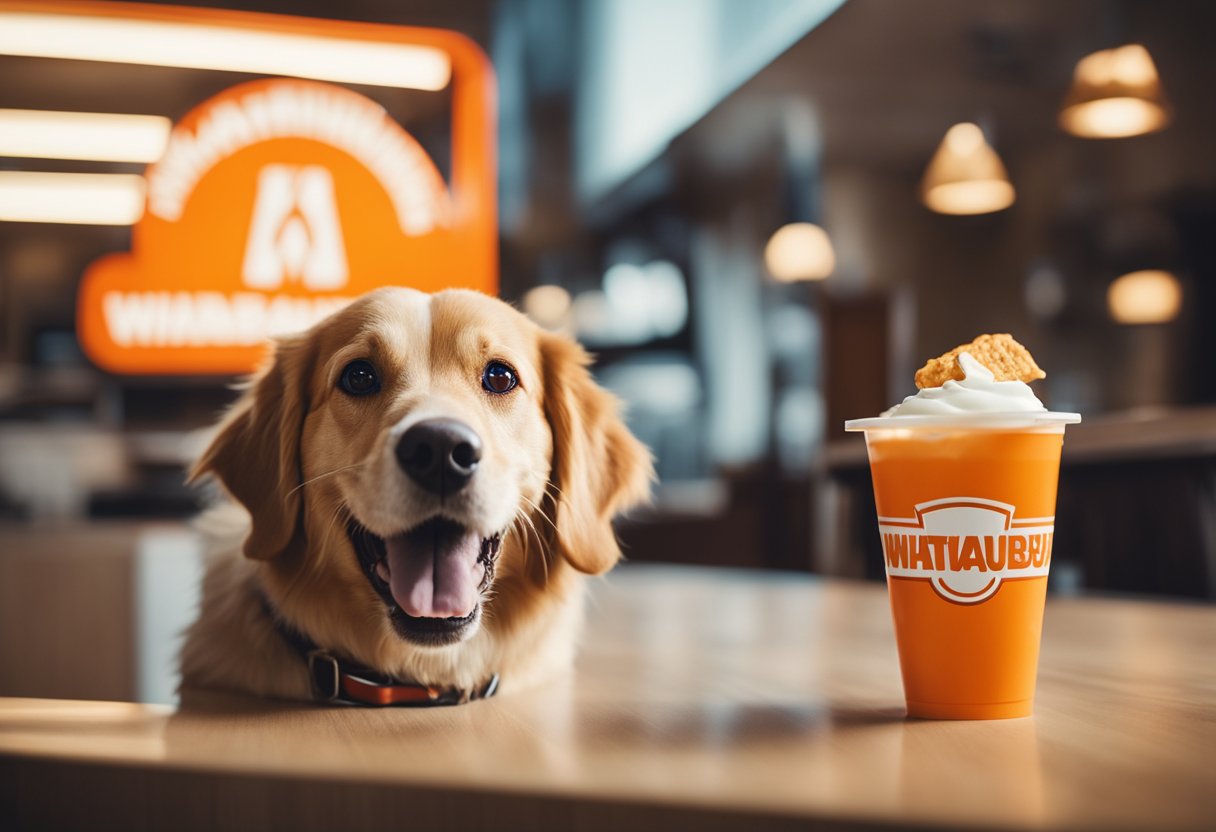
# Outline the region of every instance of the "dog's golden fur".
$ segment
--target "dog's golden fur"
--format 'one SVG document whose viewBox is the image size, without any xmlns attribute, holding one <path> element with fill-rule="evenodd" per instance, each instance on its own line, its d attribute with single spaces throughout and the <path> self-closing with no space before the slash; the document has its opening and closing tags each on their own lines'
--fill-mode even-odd
<svg viewBox="0 0 1216 832">
<path fill-rule="evenodd" d="M 369 294 L 302 334 L 279 339 L 272 363 L 255 377 L 194 469 L 193 476 L 214 475 L 244 512 L 221 508 L 204 521 L 217 541 L 204 583 L 200 616 L 188 634 L 182 655 L 183 688 L 222 688 L 275 697 L 308 698 L 309 684 L 303 660 L 274 627 L 267 602 L 294 628 L 319 646 L 403 680 L 469 689 L 498 672 L 504 690 L 530 685 L 570 665 L 581 623 L 584 576 L 607 572 L 621 556 L 611 525 L 613 515 L 645 498 L 652 472 L 649 454 L 620 421 L 616 400 L 592 381 L 583 349 L 564 337 L 543 331 L 501 301 L 465 290 L 426 295 L 407 289 L 385 289 Z M 344 525 L 350 516 L 366 526 L 422 521 L 410 483 L 395 463 L 392 443 L 409 420 L 435 415 L 460 418 L 481 435 L 485 449 L 466 505 L 466 522 L 484 534 L 507 529 L 492 583 L 481 593 L 481 624 L 465 641 L 440 647 L 417 646 L 395 633 L 383 601 L 364 574 Z M 350 397 L 337 388 L 341 369 L 355 359 L 370 359 L 378 368 L 384 387 L 375 396 Z M 489 395 L 480 384 L 487 360 L 504 360 L 519 373 L 519 387 L 508 396 Z"/>
</svg>

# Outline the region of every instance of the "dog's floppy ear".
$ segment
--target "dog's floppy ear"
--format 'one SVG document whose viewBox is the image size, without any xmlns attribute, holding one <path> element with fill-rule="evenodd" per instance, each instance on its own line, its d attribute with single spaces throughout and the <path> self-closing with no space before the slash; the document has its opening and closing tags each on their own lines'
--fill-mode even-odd
<svg viewBox="0 0 1216 832">
<path fill-rule="evenodd" d="M 619 560 L 621 553 L 610 522 L 616 513 L 642 502 L 648 496 L 653 467 L 649 451 L 630 433 L 620 417 L 618 400 L 595 383 L 587 369 L 591 359 L 579 345 L 561 336 L 543 334 L 541 344 L 544 381 L 544 410 L 554 439 L 551 472 L 552 489 L 547 502 L 553 523 L 550 531 L 553 549 L 581 572 L 597 575 L 607 571 Z"/>
<path fill-rule="evenodd" d="M 215 474 L 228 492 L 248 510 L 253 524 L 244 544 L 244 555 L 255 560 L 270 560 L 298 544 L 303 536 L 299 525 L 301 476 L 299 452 L 302 427 L 308 406 L 305 386 L 311 372 L 308 342 L 304 337 L 289 337 L 277 340 L 273 362 L 252 380 L 251 384 L 224 421 L 219 432 L 188 475 L 190 483 L 207 474 Z"/>
</svg>

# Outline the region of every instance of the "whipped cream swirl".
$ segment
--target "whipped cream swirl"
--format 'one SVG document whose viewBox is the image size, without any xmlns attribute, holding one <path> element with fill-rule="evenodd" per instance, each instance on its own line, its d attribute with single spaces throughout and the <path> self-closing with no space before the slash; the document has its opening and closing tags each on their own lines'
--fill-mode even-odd
<svg viewBox="0 0 1216 832">
<path fill-rule="evenodd" d="M 959 353 L 958 362 L 965 375 L 964 381 L 946 381 L 941 387 L 925 388 L 884 412 L 883 416 L 941 415 L 988 412 L 995 413 L 1030 412 L 1045 412 L 1046 408 L 1026 383 L 1019 381 L 995 381 L 993 373 L 968 353 Z"/>
</svg>

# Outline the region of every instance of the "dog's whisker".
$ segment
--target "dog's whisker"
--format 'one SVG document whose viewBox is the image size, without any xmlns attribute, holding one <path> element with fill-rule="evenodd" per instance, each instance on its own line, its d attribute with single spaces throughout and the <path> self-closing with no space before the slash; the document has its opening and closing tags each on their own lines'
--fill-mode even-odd
<svg viewBox="0 0 1216 832">
<path fill-rule="evenodd" d="M 507 532 L 509 534 L 513 532 L 519 536 L 524 560 L 525 567 L 530 559 L 530 550 L 531 546 L 525 530 L 522 525 L 522 517 L 521 512 L 517 511 L 508 525 Z"/>
<path fill-rule="evenodd" d="M 340 473 L 354 469 L 363 467 L 368 463 L 366 461 L 345 466 L 343 466 L 337 469 L 323 473 L 302 482 L 289 491 L 286 496 L 290 496 L 307 485 L 314 483 L 322 479 L 336 475 Z"/>
<path fill-rule="evenodd" d="M 542 563 L 545 561 L 545 541 L 540 534 L 540 529 L 536 529 L 536 524 L 531 517 L 527 515 L 523 515 L 521 519 L 528 525 L 529 536 L 536 539 L 536 555 L 541 558 Z"/>
<path fill-rule="evenodd" d="M 535 527 L 529 517 L 527 512 L 520 510 L 516 512 L 513 524 L 517 525 L 521 528 L 521 533 L 528 537 L 527 532 L 535 533 Z"/>
<path fill-rule="evenodd" d="M 556 533 L 558 531 L 555 523 L 541 507 L 527 497 L 522 495 L 521 494 L 521 499 L 526 503 L 550 525 Z"/>
<path fill-rule="evenodd" d="M 294 596 L 305 588 L 313 578 L 318 569 L 317 559 L 307 558 L 301 569 L 290 570 L 288 579 L 282 590 L 282 596 L 278 602 L 281 607 L 289 604 Z M 325 552 L 325 546 L 328 542 L 328 533 L 322 533 L 319 550 Z"/>
<path fill-rule="evenodd" d="M 549 555 L 548 548 L 545 543 L 530 515 L 524 515 L 532 529 L 536 537 L 543 565 L 545 570 L 546 580 L 548 579 L 548 565 Z M 533 511 L 545 520 L 556 534 L 558 530 L 556 524 L 540 506 L 525 496 L 521 496 L 523 501 L 531 507 Z"/>
<path fill-rule="evenodd" d="M 349 509 L 344 502 L 339 502 L 333 508 L 326 522 L 321 526 L 320 541 L 316 551 L 327 552 L 332 551 L 331 546 L 334 534 L 342 530 L 349 515 Z M 295 572 L 285 591 L 285 598 L 298 591 L 322 574 L 325 566 L 321 558 L 310 558 L 303 569 Z"/>
<path fill-rule="evenodd" d="M 550 480 L 545 483 L 544 488 L 547 496 L 555 498 L 560 497 L 564 497 L 566 496 L 561 488 L 555 483 Z"/>
<path fill-rule="evenodd" d="M 331 519 L 327 534 L 327 544 L 332 536 L 337 535 L 344 538 L 346 534 L 346 529 L 350 522 L 352 517 L 352 513 L 349 507 L 344 501 L 340 501 L 337 505 Z M 331 550 L 327 547 L 327 551 Z"/>
<path fill-rule="evenodd" d="M 544 542 L 529 514 L 525 512 L 517 512 L 517 521 L 525 523 L 527 528 L 535 538 L 537 542 L 537 553 L 547 582 L 549 577 L 548 566 L 548 559 Z M 525 554 L 529 551 L 531 547 L 527 545 L 527 539 L 525 536 Z"/>
</svg>

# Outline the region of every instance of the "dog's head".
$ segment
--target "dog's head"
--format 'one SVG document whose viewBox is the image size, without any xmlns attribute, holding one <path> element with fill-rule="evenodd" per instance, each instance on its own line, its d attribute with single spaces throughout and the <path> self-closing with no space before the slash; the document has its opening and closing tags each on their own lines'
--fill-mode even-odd
<svg viewBox="0 0 1216 832">
<path fill-rule="evenodd" d="M 644 498 L 652 472 L 649 454 L 623 426 L 614 398 L 593 383 L 582 348 L 560 336 L 545 332 L 503 302 L 473 292 L 451 291 L 430 295 L 407 289 L 385 289 L 369 294 L 304 333 L 279 340 L 272 363 L 254 379 L 193 471 L 193 477 L 213 473 L 253 519 L 244 547 L 246 557 L 269 562 L 270 590 L 279 609 L 316 641 L 367 656 L 376 650 L 455 645 L 478 632 L 484 609 L 511 603 L 523 590 L 499 591 L 509 582 L 540 587 L 566 566 L 591 575 L 609 570 L 621 556 L 611 525 L 612 515 Z M 359 649 L 360 639 L 377 645 Z"/>
</svg>

